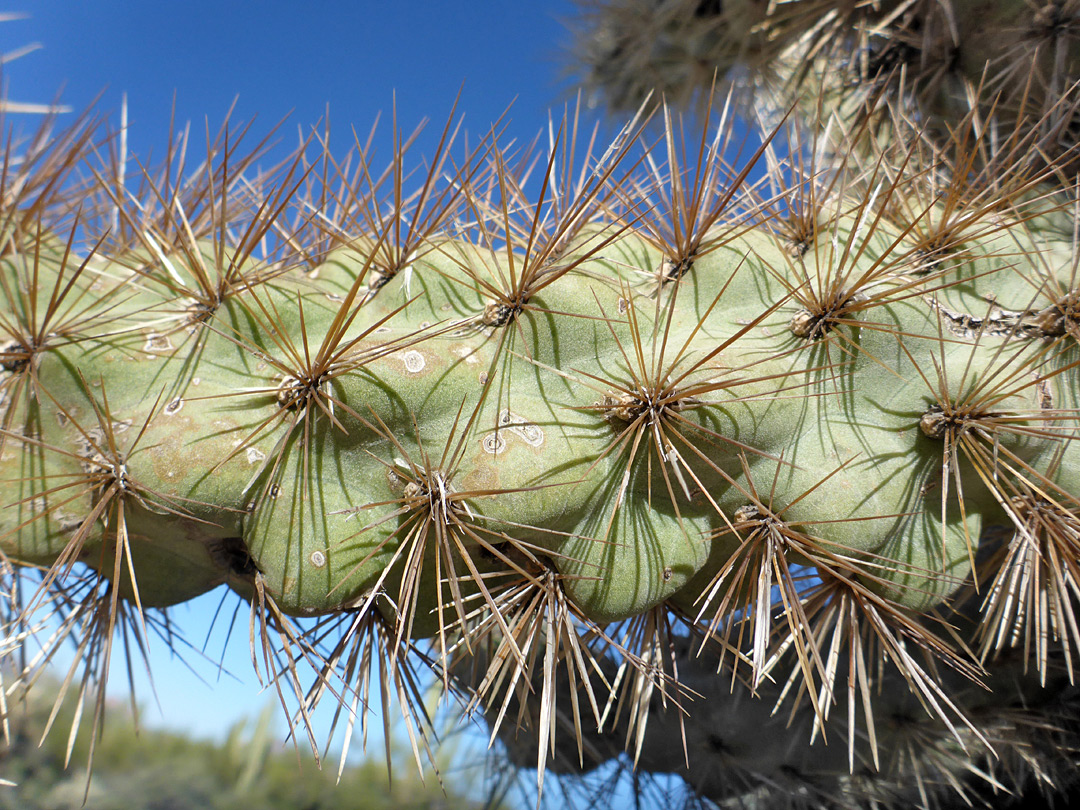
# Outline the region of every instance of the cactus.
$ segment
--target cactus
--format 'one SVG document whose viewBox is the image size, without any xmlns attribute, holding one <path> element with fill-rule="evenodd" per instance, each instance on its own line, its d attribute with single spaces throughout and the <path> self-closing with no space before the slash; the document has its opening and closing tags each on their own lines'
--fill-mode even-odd
<svg viewBox="0 0 1080 810">
<path fill-rule="evenodd" d="M 1048 110 L 1076 79 L 1075 34 L 1078 8 L 1071 0 L 1025 3 L 1012 0 L 964 0 L 861 3 L 848 0 L 826 3 L 797 0 L 772 4 L 707 0 L 580 0 L 572 56 L 583 82 L 614 110 L 631 110 L 656 90 L 680 105 L 706 101 L 715 78 L 739 72 L 752 84 L 797 87 L 807 79 L 828 71 L 833 104 L 882 87 L 916 105 L 919 113 L 955 121 L 973 101 L 971 86 L 989 91 L 981 100 L 993 102 L 998 116 L 1018 104 L 1030 113 L 1037 106 Z"/>
<path fill-rule="evenodd" d="M 314 708 L 326 699 L 342 704 L 346 735 L 367 734 L 369 687 L 401 704 L 418 762 L 433 761 L 420 662 L 537 775 L 603 763 L 624 746 L 644 772 L 678 771 L 694 760 L 688 781 L 702 796 L 796 803 L 835 793 L 837 802 L 932 803 L 981 774 L 992 788 L 1019 789 L 1031 773 L 1052 786 L 1075 746 L 1075 731 L 1045 718 L 1072 703 L 1080 548 L 1076 437 L 1079 412 L 1076 192 L 1065 178 L 1072 156 L 1042 124 L 1069 120 L 1072 95 L 987 127 L 978 109 L 947 127 L 911 128 L 887 98 L 864 114 L 820 126 L 792 117 L 761 133 L 760 144 L 736 169 L 732 104 L 692 129 L 666 104 L 636 113 L 606 148 L 578 149 L 578 109 L 551 124 L 547 143 L 522 152 L 497 128 L 465 147 L 453 112 L 419 171 L 395 117 L 391 161 L 376 165 L 360 143 L 345 157 L 331 155 L 314 132 L 278 170 L 259 174 L 228 126 L 207 147 L 207 161 L 191 171 L 186 137 L 170 135 L 166 160 L 125 184 L 126 156 L 102 161 L 97 123 L 85 117 L 58 133 L 51 118 L 0 181 L 0 468 L 0 543 L 6 592 L 4 653 L 21 689 L 70 641 L 78 652 L 67 680 L 96 740 L 118 639 L 130 665 L 151 633 L 172 633 L 168 609 L 225 584 L 250 608 L 254 664 L 318 754 Z"/>
</svg>

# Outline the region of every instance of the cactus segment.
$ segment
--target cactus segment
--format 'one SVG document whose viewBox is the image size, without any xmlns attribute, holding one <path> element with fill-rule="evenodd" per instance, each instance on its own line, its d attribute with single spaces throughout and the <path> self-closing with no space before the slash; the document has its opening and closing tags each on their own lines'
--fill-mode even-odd
<svg viewBox="0 0 1080 810">
<path fill-rule="evenodd" d="M 897 715 L 943 726 L 959 745 L 990 744 L 966 685 L 1001 675 L 989 669 L 1022 639 L 1043 682 L 1075 655 L 1079 387 L 1076 191 L 1050 182 L 1069 161 L 1046 153 L 980 162 L 993 140 L 972 116 L 945 146 L 926 135 L 879 140 L 865 121 L 806 150 L 797 124 L 764 132 L 746 169 L 727 166 L 733 132 L 727 109 L 691 142 L 669 106 L 654 116 L 661 140 L 637 117 L 604 153 L 574 164 L 574 120 L 550 127 L 548 148 L 517 156 L 497 129 L 458 159 L 452 116 L 414 194 L 403 188 L 410 171 L 401 139 L 385 172 L 361 151 L 356 175 L 322 152 L 320 182 L 305 141 L 294 161 L 258 183 L 258 206 L 241 192 L 231 152 L 177 187 L 94 205 L 90 191 L 29 187 L 0 208 L 0 557 L 4 579 L 34 584 L 6 608 L 7 629 L 24 628 L 52 605 L 64 623 L 42 658 L 67 639 L 93 641 L 81 688 L 105 682 L 113 634 L 141 645 L 148 618 L 224 584 L 249 606 L 256 665 L 312 740 L 311 711 L 328 694 L 359 709 L 375 658 L 408 720 L 423 726 L 423 697 L 411 665 L 417 652 L 499 730 L 534 721 L 539 784 L 568 716 L 579 763 L 614 727 L 641 761 L 671 767 L 644 731 L 662 703 L 684 713 L 704 676 L 683 655 L 692 646 L 747 688 L 731 701 L 736 720 L 708 745 L 747 767 L 732 729 L 771 726 L 756 700 L 768 695 L 816 742 L 839 728 L 847 745 L 761 753 L 762 773 L 882 765 L 906 745 Z M 727 22 L 764 19 L 755 5 L 724 5 Z M 956 187 L 941 188 L 941 163 L 960 167 Z M 770 168 L 766 184 L 749 178 L 756 163 Z"/>
</svg>

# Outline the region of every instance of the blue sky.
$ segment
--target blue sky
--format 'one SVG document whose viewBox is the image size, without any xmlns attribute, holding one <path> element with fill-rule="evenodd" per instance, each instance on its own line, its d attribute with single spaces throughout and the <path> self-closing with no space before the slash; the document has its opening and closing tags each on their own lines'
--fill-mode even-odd
<svg viewBox="0 0 1080 810">
<path fill-rule="evenodd" d="M 485 0 L 438 2 L 308 2 L 204 0 L 135 2 L 131 0 L 39 0 L 22 9 L 30 18 L 0 25 L 0 50 L 8 51 L 30 42 L 40 42 L 44 49 L 3 67 L 10 98 L 28 101 L 50 100 L 63 87 L 63 102 L 81 110 L 103 91 L 99 109 L 118 111 L 123 92 L 130 102 L 131 149 L 139 154 L 152 147 L 162 150 L 175 90 L 178 120 L 216 126 L 236 98 L 238 117 L 244 121 L 256 116 L 264 132 L 287 115 L 290 135 L 321 120 L 328 110 L 345 144 L 351 125 L 366 131 L 378 110 L 389 111 L 395 91 L 401 120 L 409 126 L 426 116 L 441 124 L 459 88 L 464 87 L 460 108 L 471 132 L 481 132 L 512 103 L 513 131 L 528 138 L 542 125 L 548 108 L 566 99 L 568 83 L 561 80 L 561 50 L 570 39 L 562 22 L 574 13 L 568 0 L 514 3 Z"/>
<path fill-rule="evenodd" d="M 365 133 L 380 110 L 388 113 L 396 91 L 399 119 L 407 129 L 430 115 L 432 136 L 437 134 L 460 88 L 464 86 L 459 109 L 470 132 L 481 133 L 512 103 L 510 134 L 528 141 L 545 125 L 548 107 L 561 106 L 569 97 L 568 82 L 560 81 L 561 49 L 570 39 L 562 22 L 574 12 L 566 0 L 515 3 L 478 0 L 467 2 L 261 2 L 133 0 L 41 1 L 10 10 L 27 12 L 29 18 L 0 24 L 0 52 L 9 53 L 34 41 L 43 48 L 4 65 L 2 79 L 9 99 L 28 102 L 59 100 L 80 112 L 101 93 L 97 106 L 117 123 L 124 93 L 129 103 L 129 147 L 136 155 L 164 151 L 174 92 L 178 122 L 191 121 L 197 133 L 206 121 L 215 130 L 235 98 L 238 120 L 256 119 L 254 141 L 287 115 L 282 149 L 296 144 L 297 132 L 318 123 L 329 109 L 336 142 L 343 152 L 351 142 L 351 126 Z M 154 677 L 160 712 L 144 679 L 138 693 L 147 709 L 145 719 L 207 735 L 222 736 L 233 722 L 254 715 L 274 698 L 271 692 L 260 693 L 251 670 L 246 609 L 242 608 L 231 638 L 223 677 L 214 668 L 225 638 L 225 619 L 220 620 L 200 663 L 198 653 L 187 654 L 202 681 L 159 645 L 154 655 Z M 221 596 L 220 591 L 172 611 L 190 643 L 201 648 Z M 117 672 L 115 688 L 121 694 L 126 686 L 123 672 Z M 229 598 L 224 609 L 227 618 L 238 603 Z"/>
</svg>

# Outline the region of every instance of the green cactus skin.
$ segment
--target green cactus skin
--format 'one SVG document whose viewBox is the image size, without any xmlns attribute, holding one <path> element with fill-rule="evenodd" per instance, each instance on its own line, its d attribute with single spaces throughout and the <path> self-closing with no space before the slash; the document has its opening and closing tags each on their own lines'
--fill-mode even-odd
<svg viewBox="0 0 1080 810">
<path fill-rule="evenodd" d="M 870 277 L 876 300 L 853 317 L 814 315 L 798 305 L 801 280 L 823 278 L 834 257 L 807 254 L 794 267 L 770 236 L 749 230 L 699 259 L 678 283 L 637 282 L 611 274 L 588 245 L 569 255 L 558 276 L 513 316 L 493 315 L 480 286 L 488 269 L 448 271 L 418 260 L 408 282 L 416 289 L 431 275 L 434 301 L 370 320 L 366 305 L 337 310 L 324 293 L 284 274 L 227 301 L 196 324 L 158 333 L 132 326 L 147 312 L 147 290 L 115 295 L 119 334 L 93 335 L 35 353 L 31 366 L 46 395 L 9 403 L 11 423 L 37 430 L 6 433 L 13 470 L 5 554 L 14 559 L 55 560 L 78 533 L 61 516 L 100 505 L 109 486 L 132 513 L 127 529 L 194 565 L 192 583 L 171 573 L 182 600 L 219 583 L 227 572 L 196 561 L 224 537 L 239 537 L 280 609 L 292 615 L 320 614 L 354 604 L 373 584 L 407 534 L 411 513 L 446 509 L 494 547 L 529 547 L 568 577 L 574 601 L 597 622 L 629 619 L 679 592 L 704 567 L 712 541 L 760 482 L 771 481 L 774 501 L 793 491 L 803 498 L 784 510 L 787 523 L 833 523 L 821 540 L 842 554 L 883 554 L 902 568 L 882 575 L 897 584 L 924 570 L 936 596 L 902 585 L 892 597 L 917 608 L 951 594 L 942 566 L 960 583 L 979 534 L 977 520 L 1002 521 L 1001 506 L 973 472 L 941 480 L 942 445 L 971 427 L 997 455 L 1041 473 L 1067 434 L 1072 411 L 1038 407 L 1039 390 L 1057 403 L 1069 366 L 1045 367 L 1060 350 L 1012 334 L 966 335 L 959 316 L 933 296 L 952 269 L 914 276 L 902 256 L 889 260 L 868 248 L 847 270 L 847 278 Z M 994 384 L 989 428 L 978 428 L 980 415 L 949 415 L 1004 368 L 1008 386 Z M 315 383 L 303 377 L 301 345 L 311 354 L 332 342 L 349 347 Z M 441 294 L 472 304 L 471 313 L 431 322 Z M 87 525 L 79 554 L 91 556 L 110 533 Z M 629 234 L 604 247 L 614 254 L 628 252 Z M 940 497 L 925 490 L 947 488 L 944 540 Z M 978 280 L 996 291 L 1003 268 Z M 394 279 L 378 295 L 404 298 Z M 28 270 L 8 264 L 15 279 Z"/>
<path fill-rule="evenodd" d="M 409 721 L 423 725 L 411 654 L 422 647 L 447 688 L 464 686 L 497 734 L 529 725 L 540 786 L 549 760 L 601 761 L 604 735 L 619 734 L 644 769 L 677 770 L 704 726 L 686 731 L 692 696 L 746 680 L 725 711 L 737 727 L 768 727 L 764 743 L 720 757 L 763 780 L 829 771 L 849 798 L 871 782 L 880 801 L 906 777 L 904 717 L 940 748 L 1014 746 L 971 684 L 990 683 L 1016 706 L 1057 701 L 1080 639 L 1072 608 L 1080 557 L 1077 422 L 1080 412 L 1075 194 L 1059 182 L 1069 159 L 995 152 L 985 129 L 957 130 L 950 141 L 869 138 L 820 166 L 798 154 L 777 160 L 771 133 L 751 161 L 769 162 L 775 197 L 723 163 L 731 121 L 710 122 L 697 155 L 683 154 L 679 126 L 665 106 L 659 147 L 636 119 L 575 184 L 563 125 L 539 183 L 515 172 L 493 137 L 457 161 L 445 136 L 418 197 L 361 183 L 333 221 L 311 218 L 316 192 L 296 181 L 308 153 L 258 185 L 260 208 L 245 204 L 224 164 L 170 190 L 175 202 L 117 200 L 100 166 L 101 189 L 65 183 L 65 174 L 93 161 L 92 137 L 66 133 L 67 159 L 10 167 L 0 211 L 0 546 L 6 588 L 4 656 L 15 662 L 38 618 L 55 607 L 63 618 L 43 658 L 69 639 L 83 646 L 83 690 L 99 689 L 91 723 L 101 723 L 114 637 L 138 646 L 148 618 L 225 584 L 250 604 L 255 663 L 314 741 L 309 714 L 322 699 L 362 700 L 374 657 Z M 31 682 L 43 660 L 14 665 L 16 683 Z M 940 165 L 969 167 L 943 191 Z M 767 714 L 789 712 L 799 744 Z M 675 724 L 686 750 L 661 750 Z"/>
</svg>

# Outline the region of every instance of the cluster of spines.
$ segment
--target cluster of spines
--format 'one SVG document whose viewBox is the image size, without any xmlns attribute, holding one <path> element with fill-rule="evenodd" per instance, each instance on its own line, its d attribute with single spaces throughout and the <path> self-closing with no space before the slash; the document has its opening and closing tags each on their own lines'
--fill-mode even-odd
<svg viewBox="0 0 1080 810">
<path fill-rule="evenodd" d="M 536 365 L 518 320 L 547 286 L 599 259 L 633 225 L 656 260 L 620 281 L 625 310 L 596 318 L 618 344 L 630 376 L 617 379 L 559 370 L 575 384 L 597 388 L 597 411 L 613 426 L 607 454 L 627 460 L 610 502 L 619 509 L 635 465 L 660 470 L 655 498 L 711 497 L 695 468 L 725 477 L 702 447 L 759 453 L 686 418 L 710 396 L 756 380 L 735 374 L 687 382 L 727 345 L 695 359 L 668 338 L 683 280 L 699 261 L 754 227 L 774 225 L 789 193 L 806 194 L 797 237 L 776 228 L 795 273 L 776 272 L 788 295 L 734 332 L 733 343 L 781 308 L 792 313 L 790 355 L 812 354 L 818 392 L 792 373 L 779 387 L 791 397 L 840 396 L 843 367 L 860 356 L 851 330 L 880 327 L 866 314 L 877 307 L 960 287 L 971 279 L 946 260 L 975 243 L 1036 215 L 1035 179 L 1004 190 L 942 236 L 955 188 L 941 194 L 919 172 L 918 143 L 897 164 L 851 156 L 843 172 L 797 171 L 775 160 L 768 200 L 743 195 L 750 171 L 728 172 L 724 160 L 729 121 L 704 132 L 687 169 L 681 135 L 665 107 L 663 161 L 646 152 L 644 179 L 630 179 L 636 123 L 600 158 L 590 152 L 578 173 L 571 166 L 578 117 L 569 114 L 551 134 L 535 204 L 524 191 L 538 160 L 504 155 L 493 133 L 444 181 L 456 126 L 448 122 L 417 196 L 405 193 L 407 140 L 394 128 L 394 159 L 377 175 L 358 142 L 353 174 L 325 151 L 309 162 L 307 143 L 277 173 L 252 179 L 227 127 L 209 147 L 203 167 L 186 171 L 187 140 L 177 136 L 161 169 L 143 169 L 141 191 L 128 189 L 126 154 L 102 161 L 88 187 L 67 178 L 100 153 L 84 121 L 4 173 L 4 234 L 14 276 L 5 275 L 3 449 L 40 460 L 67 454 L 83 466 L 79 474 L 28 473 L 48 480 L 49 511 L 10 528 L 8 535 L 67 518 L 62 505 L 84 499 L 90 506 L 54 565 L 8 567 L 12 589 L 8 626 L 15 637 L 53 607 L 61 619 L 42 656 L 26 662 L 16 678 L 26 680 L 69 639 L 85 672 L 69 677 L 101 723 L 114 637 L 143 650 L 146 633 L 168 627 L 166 613 L 144 608 L 127 536 L 127 511 L 152 506 L 195 521 L 202 504 L 177 502 L 144 488 L 127 470 L 153 417 L 190 395 L 196 361 L 210 338 L 229 340 L 240 353 L 275 369 L 275 385 L 237 389 L 237 400 L 271 403 L 233 452 L 257 451 L 263 433 L 275 438 L 259 469 L 257 498 L 274 497 L 288 446 L 299 445 L 306 465 L 316 429 L 347 433 L 346 418 L 396 445 L 399 458 L 378 460 L 401 482 L 401 499 L 381 506 L 383 517 L 351 516 L 359 523 L 404 518 L 387 542 L 390 564 L 404 569 L 394 586 L 382 578 L 368 596 L 309 627 L 283 612 L 244 552 L 222 539 L 228 581 L 248 591 L 262 668 L 318 749 L 310 712 L 328 693 L 343 702 L 350 735 L 376 658 L 410 722 L 423 724 L 423 702 L 411 655 L 424 566 L 435 565 L 437 641 L 428 656 L 449 688 L 460 656 L 494 662 L 471 687 L 470 703 L 489 707 L 496 732 L 517 700 L 517 725 L 528 725 L 530 700 L 538 705 L 540 779 L 569 704 L 580 758 L 589 726 L 623 722 L 635 758 L 643 752 L 650 707 L 668 700 L 692 718 L 691 697 L 679 681 L 675 619 L 749 668 L 755 690 L 796 655 L 790 683 L 794 705 L 809 701 L 817 728 L 828 720 L 840 660 L 849 660 L 848 705 L 871 713 L 873 668 L 888 659 L 934 715 L 949 724 L 964 712 L 908 650 L 912 645 L 974 677 L 976 668 L 924 622 L 873 588 L 875 562 L 844 556 L 784 511 L 813 491 L 777 500 L 774 486 L 745 474 L 746 506 L 731 513 L 713 504 L 742 551 L 714 576 L 699 605 L 659 604 L 621 626 L 604 627 L 577 609 L 542 551 L 478 521 L 468 502 L 500 494 L 452 487 L 462 437 L 482 410 L 458 411 L 445 446 L 410 452 L 377 417 L 336 395 L 334 380 L 388 354 L 419 344 L 434 330 L 473 328 L 498 335 L 482 396 L 510 397 L 514 362 Z M 1057 665 L 1045 637 L 1058 634 L 1069 668 L 1077 639 L 1070 608 L 1075 582 L 1067 565 L 1048 568 L 1043 580 L 1014 582 L 1033 555 L 1067 554 L 1075 544 L 1076 502 L 1058 483 L 999 452 L 998 438 L 1012 423 L 1059 442 L 1072 440 L 1072 407 L 1000 417 L 994 403 L 1072 371 L 1076 326 L 1070 321 L 1075 288 L 1034 267 L 1032 306 L 1005 322 L 997 379 L 957 402 L 944 363 L 924 373 L 931 402 L 923 434 L 942 443 L 941 506 L 963 460 L 973 462 L 1014 520 L 1015 534 L 989 592 L 983 657 L 1022 633 L 1044 678 Z M 57 401 L 37 368 L 52 346 L 148 330 L 164 351 L 191 359 L 138 424 L 115 419 L 100 380 L 82 380 L 89 411 L 77 416 Z M 392 277 L 426 272 L 483 293 L 489 303 L 467 323 L 435 324 L 373 349 L 365 342 L 413 300 L 384 301 Z M 364 259 L 333 300 L 335 313 L 318 344 L 308 342 L 303 304 L 296 294 L 299 334 L 263 288 L 295 275 L 314 289 L 329 250 L 353 247 Z M 84 439 L 77 454 L 37 439 L 32 419 L 43 402 L 51 402 Z M 261 328 L 260 339 L 210 326 L 214 312 L 231 304 Z M 102 524 L 112 555 L 83 572 L 82 542 Z M 1029 335 L 1018 326 L 1055 307 L 1062 325 Z M 801 255 L 821 253 L 827 276 L 798 276 Z M 855 267 L 872 239 L 885 239 L 887 260 Z M 481 571 L 471 557 L 482 548 L 504 568 Z M 60 273 L 46 281 L 40 268 L 44 255 L 59 256 Z M 780 587 L 783 625 L 773 626 L 772 586 Z M 955 160 L 973 159 L 981 145 L 960 144 Z M 724 288 L 702 306 L 701 323 L 723 298 Z M 1034 337 L 1045 341 L 1039 351 L 1010 348 Z M 559 705 L 560 671 L 574 684 Z M 124 304 L 137 293 L 150 301 L 131 312 Z M 814 567 L 813 577 L 786 560 L 788 554 Z M 855 732 L 849 731 L 848 766 L 854 769 Z M 653 308 L 647 328 L 636 321 L 641 307 Z M 465 581 L 479 585 L 479 597 L 461 591 Z M 875 724 L 865 718 L 876 761 Z M 313 686 L 302 683 L 304 666 L 314 670 Z M 74 240 L 93 242 L 82 259 Z M 1042 609 L 1048 590 L 1059 607 Z M 418 760 L 428 743 L 415 735 Z M 941 352 L 953 341 L 942 327 Z M 360 337 L 348 331 L 364 315 Z M 613 328 L 627 326 L 628 344 Z"/>
</svg>

